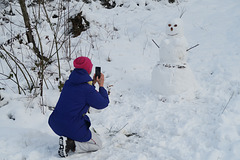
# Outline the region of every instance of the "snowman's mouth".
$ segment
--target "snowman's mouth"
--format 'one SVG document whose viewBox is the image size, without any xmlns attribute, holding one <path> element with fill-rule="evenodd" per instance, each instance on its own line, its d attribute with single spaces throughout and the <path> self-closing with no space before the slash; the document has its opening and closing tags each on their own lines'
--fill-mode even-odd
<svg viewBox="0 0 240 160">
<path fill-rule="evenodd" d="M 167 34 L 170 36 L 174 36 L 179 35 L 177 33 L 175 34 Z"/>
</svg>

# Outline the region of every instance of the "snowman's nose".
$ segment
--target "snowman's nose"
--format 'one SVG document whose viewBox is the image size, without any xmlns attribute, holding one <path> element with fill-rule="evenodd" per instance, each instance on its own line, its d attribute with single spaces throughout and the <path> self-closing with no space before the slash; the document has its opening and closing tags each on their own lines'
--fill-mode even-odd
<svg viewBox="0 0 240 160">
<path fill-rule="evenodd" d="M 170 30 L 173 31 L 173 28 L 171 26 Z"/>
</svg>

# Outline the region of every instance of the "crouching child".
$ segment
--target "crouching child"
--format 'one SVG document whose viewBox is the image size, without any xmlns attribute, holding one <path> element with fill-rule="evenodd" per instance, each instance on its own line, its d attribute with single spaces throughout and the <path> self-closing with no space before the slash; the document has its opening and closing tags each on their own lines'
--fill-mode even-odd
<svg viewBox="0 0 240 160">
<path fill-rule="evenodd" d="M 97 77 L 96 78 L 94 74 L 93 80 L 90 76 L 92 69 L 93 65 L 90 59 L 86 57 L 77 57 L 73 63 L 75 68 L 70 75 L 68 80 L 65 83 L 62 91 L 58 101 L 54 110 L 50 116 L 48 122 L 50 126 L 55 133 L 60 136 L 59 141 L 59 148 L 58 152 L 59 156 L 64 157 L 68 156 L 69 151 L 72 151 L 76 153 L 92 152 L 101 149 L 102 143 L 100 139 L 97 134 L 89 129 L 91 125 L 90 119 L 86 114 L 88 111 L 90 106 L 96 109 L 103 109 L 108 106 L 109 102 L 108 94 L 104 86 L 104 76 L 101 72 L 101 77 Z M 98 82 L 99 88 L 99 92 L 95 90 L 94 84 Z"/>
</svg>

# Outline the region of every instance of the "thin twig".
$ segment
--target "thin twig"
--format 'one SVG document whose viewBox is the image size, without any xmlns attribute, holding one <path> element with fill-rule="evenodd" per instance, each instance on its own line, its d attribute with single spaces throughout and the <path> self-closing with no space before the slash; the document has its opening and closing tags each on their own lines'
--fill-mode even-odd
<svg viewBox="0 0 240 160">
<path fill-rule="evenodd" d="M 182 18 L 185 12 L 186 12 L 186 8 L 181 8 L 181 13 L 179 18 Z"/>
<path fill-rule="evenodd" d="M 233 98 L 234 92 L 235 91 L 233 91 L 229 99 L 222 112 L 222 115 L 229 104 L 232 98 Z"/>
<path fill-rule="evenodd" d="M 160 48 L 160 47 L 152 38 L 152 40 L 157 47 Z"/>
<path fill-rule="evenodd" d="M 195 45 L 186 50 L 187 51 L 188 51 L 200 45 L 198 44 Z"/>
<path fill-rule="evenodd" d="M 22 87 L 18 84 L 18 82 L 11 78 L 8 78 L 10 77 L 2 73 L 0 73 L 0 75 L 7 77 L 6 81 L 8 79 L 14 82 L 18 87 L 18 88 L 22 90 L 25 95 L 26 95 L 26 93 Z M 0 79 L 3 80 L 5 79 Z"/>
<path fill-rule="evenodd" d="M 128 125 L 128 123 L 126 124 L 120 129 L 116 131 L 110 131 L 112 130 L 112 126 L 109 130 L 109 132 L 112 132 L 114 134 L 111 134 L 112 136 L 118 133 L 124 128 Z"/>
<path fill-rule="evenodd" d="M 124 125 L 121 129 L 116 132 L 117 134 L 119 132 L 128 125 L 128 123 Z"/>
</svg>

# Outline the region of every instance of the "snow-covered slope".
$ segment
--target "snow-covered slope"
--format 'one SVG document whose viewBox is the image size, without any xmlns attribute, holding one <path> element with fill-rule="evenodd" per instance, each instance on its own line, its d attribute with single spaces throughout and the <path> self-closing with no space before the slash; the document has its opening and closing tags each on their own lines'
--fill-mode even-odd
<svg viewBox="0 0 240 160">
<path fill-rule="evenodd" d="M 104 8 L 98 3 L 87 4 L 82 7 L 83 12 L 91 23 L 90 29 L 84 34 L 92 35 L 95 48 L 91 50 L 91 57 L 94 64 L 101 66 L 106 79 L 105 85 L 110 91 L 110 106 L 102 111 L 91 110 L 89 116 L 92 121 L 92 125 L 99 134 L 103 142 L 103 149 L 93 153 L 79 154 L 70 155 L 67 159 L 77 160 L 81 159 L 98 160 L 222 160 L 240 160 L 240 120 L 239 116 L 240 92 L 240 59 L 239 42 L 240 32 L 239 27 L 240 3 L 235 0 L 226 1 L 222 0 L 203 0 L 181 1 L 180 5 L 166 5 L 162 2 L 146 0 L 147 7 L 144 0 L 133 1 L 125 0 L 125 5 L 108 10 Z M 0 109 L 0 160 L 40 160 L 47 159 L 51 160 L 60 159 L 57 154 L 58 144 L 58 137 L 52 132 L 47 123 L 51 111 L 45 109 L 43 114 L 39 104 L 40 98 L 33 98 L 26 96 L 14 94 L 11 90 L 0 91 L 6 99 L 0 103 L 9 102 Z M 178 17 L 184 11 L 183 18 L 186 38 L 190 46 L 201 44 L 188 52 L 188 62 L 200 87 L 196 98 L 191 100 L 183 99 L 181 95 L 168 97 L 163 100 L 161 96 L 152 93 L 150 85 L 152 70 L 159 58 L 158 49 L 152 41 L 153 38 L 159 44 L 164 36 L 166 22 L 173 18 Z M 44 100 L 47 105 L 54 106 L 58 99 L 59 92 L 56 86 L 55 89 L 46 90 Z M 80 48 L 84 55 L 88 55 L 87 48 L 90 45 L 82 40 Z M 76 37 L 73 41 L 80 41 Z M 119 4 L 124 1 L 115 1 Z M 80 56 L 78 51 L 75 56 Z M 139 1 L 139 6 L 135 4 Z"/>
</svg>

